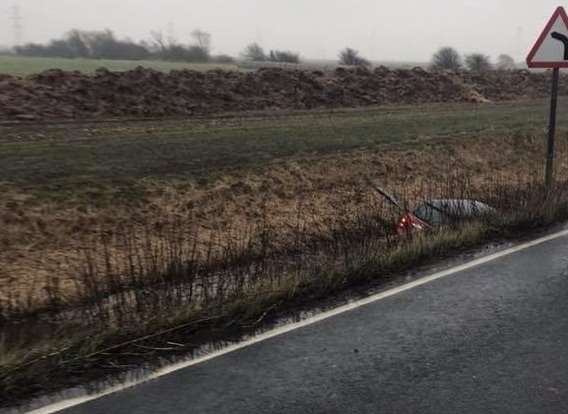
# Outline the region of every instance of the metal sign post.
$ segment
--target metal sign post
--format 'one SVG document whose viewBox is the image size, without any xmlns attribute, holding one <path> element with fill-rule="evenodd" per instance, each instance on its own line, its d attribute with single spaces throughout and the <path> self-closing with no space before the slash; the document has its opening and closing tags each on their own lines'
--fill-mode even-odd
<svg viewBox="0 0 568 414">
<path fill-rule="evenodd" d="M 530 52 L 527 58 L 527 63 L 530 68 L 546 68 L 553 69 L 550 115 L 546 158 L 545 181 L 546 186 L 549 190 L 553 186 L 555 150 L 555 138 L 560 68 L 568 68 L 568 15 L 562 7 L 558 7 Z"/>
<path fill-rule="evenodd" d="M 547 188 L 551 188 L 553 181 L 555 150 L 555 136 L 556 126 L 557 108 L 560 68 L 554 68 L 553 73 L 552 90 L 550 110 L 550 117 L 548 134 L 547 157 L 546 161 L 545 182 Z"/>
</svg>

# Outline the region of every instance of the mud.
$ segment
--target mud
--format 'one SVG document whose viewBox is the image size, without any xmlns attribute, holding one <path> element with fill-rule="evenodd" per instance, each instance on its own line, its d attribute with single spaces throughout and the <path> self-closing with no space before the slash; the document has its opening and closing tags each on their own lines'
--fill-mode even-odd
<svg viewBox="0 0 568 414">
<path fill-rule="evenodd" d="M 100 68 L 94 75 L 53 70 L 23 78 L 0 74 L 0 121 L 35 121 L 49 119 L 93 119 L 119 117 L 168 117 L 265 110 L 295 110 L 355 107 L 443 102 L 484 102 L 543 97 L 549 93 L 549 76 L 545 73 L 532 73 L 528 71 L 492 72 L 481 75 L 466 73 L 436 73 L 417 68 L 409 70 L 390 70 L 384 66 L 372 70 L 339 68 L 332 72 L 296 70 L 269 68 L 250 73 L 216 70 L 205 72 L 186 70 L 165 73 L 141 67 L 131 71 L 114 73 Z M 562 82 L 562 94 L 568 94 L 568 82 Z"/>
</svg>

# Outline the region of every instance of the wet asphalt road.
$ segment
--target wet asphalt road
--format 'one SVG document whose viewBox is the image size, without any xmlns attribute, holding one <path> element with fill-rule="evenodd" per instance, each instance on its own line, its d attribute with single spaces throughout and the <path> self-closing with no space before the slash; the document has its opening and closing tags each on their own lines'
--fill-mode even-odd
<svg viewBox="0 0 568 414">
<path fill-rule="evenodd" d="M 422 413 L 442 414 L 471 413 L 568 413 L 568 237 L 558 239 L 402 293 L 360 308 L 144 384 L 65 411 L 66 414 L 247 413 Z"/>
</svg>

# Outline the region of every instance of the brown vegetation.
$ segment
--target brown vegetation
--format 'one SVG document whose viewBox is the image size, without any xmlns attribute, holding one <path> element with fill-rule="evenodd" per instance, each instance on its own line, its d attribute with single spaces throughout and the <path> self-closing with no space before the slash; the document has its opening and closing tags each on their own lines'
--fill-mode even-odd
<svg viewBox="0 0 568 414">
<path fill-rule="evenodd" d="M 335 111 L 275 117 L 216 118 L 126 123 L 4 126 L 0 142 L 0 164 L 4 170 L 0 208 L 0 324 L 0 393 L 14 401 L 102 376 L 174 352 L 189 353 L 197 342 L 196 326 L 221 332 L 259 324 L 270 312 L 292 309 L 351 287 L 383 283 L 390 275 L 436 257 L 523 229 L 537 228 L 568 217 L 567 162 L 568 137 L 563 116 L 559 117 L 557 183 L 554 194 L 542 189 L 543 131 L 536 130 L 545 111 L 541 101 L 525 105 L 459 105 L 355 111 Z M 375 195 L 369 181 L 394 191 L 411 209 L 421 197 L 476 198 L 498 209 L 499 219 L 453 226 L 410 238 L 394 236 L 393 225 L 400 214 Z M 141 336 L 153 338 L 149 345 L 137 342 Z M 178 337 L 164 339 L 161 334 L 175 332 Z"/>
<path fill-rule="evenodd" d="M 83 206 L 47 203 L 25 208 L 20 205 L 27 195 L 15 192 L 6 194 L 0 204 L 0 219 L 4 230 L 0 239 L 3 248 L 0 257 L 3 266 L 0 270 L 0 304 L 9 300 L 32 307 L 46 301 L 50 286 L 55 284 L 66 293 L 63 299 L 71 301 L 77 288 L 77 275 L 84 260 L 84 249 L 89 247 L 105 233 L 118 228 L 159 229 L 175 223 L 186 227 L 186 233 L 195 238 L 200 252 L 206 251 L 212 239 L 218 245 L 242 240 L 243 235 L 267 226 L 272 230 L 271 247 L 276 250 L 287 249 L 294 241 L 294 230 L 300 220 L 313 236 L 326 237 L 326 230 L 340 223 L 348 228 L 362 212 L 386 208 L 366 182 L 370 179 L 403 195 L 411 202 L 424 194 L 452 191 L 452 181 L 456 176 L 469 177 L 469 191 L 480 191 L 497 182 L 513 184 L 530 182 L 539 178 L 541 163 L 532 155 L 541 150 L 541 141 L 531 136 L 514 137 L 497 138 L 487 137 L 475 141 L 459 142 L 439 140 L 418 146 L 414 149 L 390 147 L 372 151 L 361 151 L 312 158 L 308 157 L 275 164 L 253 173 L 225 175 L 211 184 L 179 186 L 173 181 L 154 180 L 144 183 L 147 195 L 146 203 L 138 207 L 115 205 L 110 208 L 94 209 Z M 562 174 L 568 166 L 563 163 L 559 166 Z"/>
<path fill-rule="evenodd" d="M 318 300 L 348 288 L 384 282 L 392 274 L 440 256 L 527 228 L 538 228 L 568 217 L 568 196 L 565 179 L 549 194 L 542 188 L 539 164 L 528 154 L 539 146 L 536 140 L 528 136 L 463 144 L 438 143 L 416 150 L 394 149 L 380 153 L 331 156 L 321 162 L 306 159 L 284 164 L 280 168 L 244 178 L 224 177 L 213 187 L 174 198 L 157 198 L 142 220 L 121 221 L 128 215 L 119 209 L 93 219 L 94 226 L 73 227 L 78 211 L 65 211 L 68 221 L 59 219 L 61 239 L 84 240 L 73 258 L 72 250 L 43 253 L 60 266 L 50 270 L 54 277 L 45 287 L 47 309 L 20 322 L 18 312 L 30 312 L 33 308 L 4 306 L 0 311 L 9 318 L 0 334 L 0 391 L 11 397 L 3 405 L 113 373 L 120 373 L 143 362 L 160 360 L 160 356 L 192 351 L 204 332 L 209 335 L 253 329 L 269 314 Z M 398 214 L 377 200 L 367 184 L 366 178 L 395 189 L 410 206 L 421 197 L 463 197 L 484 200 L 497 208 L 500 216 L 487 221 L 459 224 L 406 238 L 394 236 L 390 222 Z M 209 214 L 200 221 L 183 206 L 196 200 Z M 244 222 L 231 225 L 222 222 L 234 214 Z M 250 217 L 245 212 L 254 205 L 262 214 Z M 559 177 L 566 177 L 566 163 L 558 170 Z M 477 173 L 475 178 L 462 170 L 463 166 Z M 40 305 L 32 295 L 30 305 Z M 139 218 L 141 211 L 129 211 Z M 64 280 L 74 291 L 62 286 Z"/>
<path fill-rule="evenodd" d="M 208 184 L 177 185 L 173 180 L 142 181 L 148 198 L 138 206 L 121 204 L 93 209 L 81 204 L 51 201 L 24 206 L 28 195 L 13 188 L 0 203 L 0 222 L 3 227 L 0 278 L 0 394 L 10 396 L 0 406 L 125 371 L 143 363 L 159 361 L 163 357 L 191 352 L 196 345 L 228 332 L 239 333 L 258 326 L 268 314 L 294 310 L 296 306 L 317 301 L 349 288 L 383 283 L 390 275 L 429 260 L 522 229 L 538 227 L 568 218 L 567 163 L 561 157 L 557 172 L 560 181 L 552 194 L 543 191 L 541 157 L 534 156 L 543 146 L 537 137 L 529 135 L 485 136 L 475 140 L 438 139 L 397 146 L 393 144 L 369 150 L 289 159 L 255 170 L 228 172 Z M 422 197 L 478 198 L 496 207 L 501 215 L 494 221 L 458 225 L 409 238 L 393 236 L 393 223 L 399 214 L 375 196 L 368 179 L 394 191 L 411 207 Z M 565 133 L 560 138 L 559 152 L 564 155 L 568 144 Z"/>
</svg>

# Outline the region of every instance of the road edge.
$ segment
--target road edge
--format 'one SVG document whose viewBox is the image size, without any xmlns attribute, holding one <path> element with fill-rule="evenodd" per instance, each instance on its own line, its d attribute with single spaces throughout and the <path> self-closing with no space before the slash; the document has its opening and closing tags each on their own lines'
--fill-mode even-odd
<svg viewBox="0 0 568 414">
<path fill-rule="evenodd" d="M 548 235 L 504 249 L 495 253 L 419 278 L 413 281 L 352 302 L 323 312 L 303 320 L 272 329 L 244 341 L 226 347 L 215 352 L 162 368 L 147 377 L 109 388 L 99 393 L 68 399 L 29 411 L 24 411 L 25 414 L 51 414 L 89 402 L 139 385 L 159 378 L 180 370 L 191 367 L 270 339 L 342 314 L 365 306 L 429 283 L 436 281 L 516 253 L 560 238 L 568 236 L 568 228 Z"/>
</svg>

